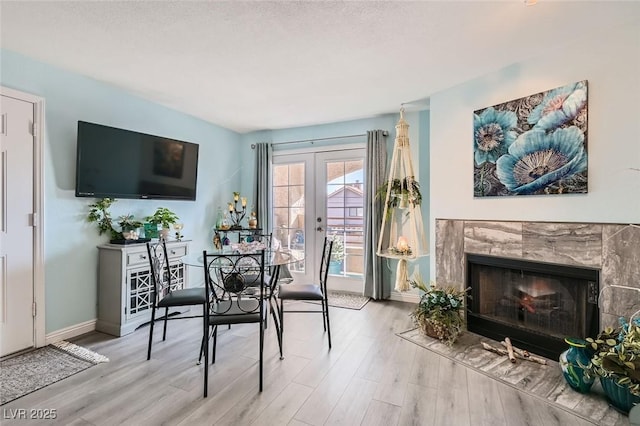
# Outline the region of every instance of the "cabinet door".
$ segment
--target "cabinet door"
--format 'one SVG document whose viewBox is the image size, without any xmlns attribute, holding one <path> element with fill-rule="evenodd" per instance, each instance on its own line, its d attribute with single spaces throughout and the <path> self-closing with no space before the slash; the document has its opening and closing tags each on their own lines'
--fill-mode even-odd
<svg viewBox="0 0 640 426">
<path fill-rule="evenodd" d="M 126 316 L 127 320 L 146 314 L 150 315 L 152 303 L 152 276 L 148 265 L 147 267 L 131 268 L 127 269 L 126 281 L 127 297 Z"/>
</svg>

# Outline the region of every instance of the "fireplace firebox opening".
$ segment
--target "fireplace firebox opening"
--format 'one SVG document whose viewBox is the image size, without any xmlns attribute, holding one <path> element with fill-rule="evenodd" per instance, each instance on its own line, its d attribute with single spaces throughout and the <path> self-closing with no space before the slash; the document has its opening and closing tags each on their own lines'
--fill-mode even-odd
<svg viewBox="0 0 640 426">
<path fill-rule="evenodd" d="M 467 297 L 467 327 L 469 331 L 500 341 L 509 336 L 514 345 L 545 357 L 556 360 L 567 347 L 565 337 L 578 337 L 595 336 L 599 329 L 599 313 L 597 300 L 599 289 L 599 270 L 593 269 L 505 258 L 466 254 L 467 286 L 471 288 Z"/>
</svg>

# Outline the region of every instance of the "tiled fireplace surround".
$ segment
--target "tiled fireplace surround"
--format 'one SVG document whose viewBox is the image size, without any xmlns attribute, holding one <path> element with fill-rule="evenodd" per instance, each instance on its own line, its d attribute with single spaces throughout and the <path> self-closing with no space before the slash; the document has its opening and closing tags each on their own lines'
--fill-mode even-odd
<svg viewBox="0 0 640 426">
<path fill-rule="evenodd" d="M 535 222 L 519 221 L 488 221 L 449 219 L 436 219 L 436 281 L 440 285 L 455 285 L 462 289 L 466 275 L 466 261 L 465 254 L 469 253 L 599 269 L 601 293 L 600 306 L 600 328 L 610 325 L 616 325 L 619 316 L 628 317 L 640 308 L 640 292 L 613 287 L 606 289 L 612 285 L 621 285 L 640 289 L 640 227 L 626 224 Z"/>
</svg>

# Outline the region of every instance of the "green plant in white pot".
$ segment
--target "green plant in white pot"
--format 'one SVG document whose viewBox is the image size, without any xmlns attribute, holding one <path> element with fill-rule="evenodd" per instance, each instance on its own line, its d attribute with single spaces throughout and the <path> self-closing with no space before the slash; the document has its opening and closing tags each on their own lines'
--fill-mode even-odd
<svg viewBox="0 0 640 426">
<path fill-rule="evenodd" d="M 165 207 L 158 207 L 154 214 L 145 218 L 147 222 L 157 226 L 159 225 L 163 228 L 160 232 L 160 237 L 165 240 L 170 230 L 170 226 L 178 221 L 179 217 L 172 211 Z"/>
</svg>

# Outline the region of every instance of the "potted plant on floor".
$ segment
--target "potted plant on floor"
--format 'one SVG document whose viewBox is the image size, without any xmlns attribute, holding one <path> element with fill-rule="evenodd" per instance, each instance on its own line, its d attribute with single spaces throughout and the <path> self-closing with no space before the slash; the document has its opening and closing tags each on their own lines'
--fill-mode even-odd
<svg viewBox="0 0 640 426">
<path fill-rule="evenodd" d="M 170 226 L 178 221 L 179 217 L 173 212 L 167 208 L 163 207 L 158 207 L 156 211 L 153 215 L 146 217 L 145 220 L 149 223 L 156 226 L 161 226 L 162 230 L 160 232 L 160 238 L 166 239 L 170 230 Z"/>
<path fill-rule="evenodd" d="M 619 328 L 607 328 L 598 335 L 596 339 L 590 338 L 586 339 L 595 352 L 587 369 L 586 374 L 599 378 L 606 395 L 612 404 L 623 412 L 628 412 L 636 404 L 640 404 L 640 321 L 636 319 L 629 323 L 621 317 Z"/>
<path fill-rule="evenodd" d="M 452 286 L 446 287 L 439 287 L 432 283 L 428 285 L 419 277 L 411 282 L 411 286 L 422 291 L 420 301 L 415 309 L 411 314 L 415 324 L 421 331 L 427 335 L 438 339 L 448 345 L 451 346 L 463 332 L 464 326 L 463 309 L 466 290 L 461 290 Z"/>
</svg>

